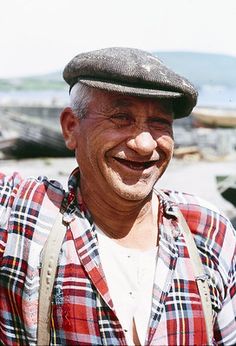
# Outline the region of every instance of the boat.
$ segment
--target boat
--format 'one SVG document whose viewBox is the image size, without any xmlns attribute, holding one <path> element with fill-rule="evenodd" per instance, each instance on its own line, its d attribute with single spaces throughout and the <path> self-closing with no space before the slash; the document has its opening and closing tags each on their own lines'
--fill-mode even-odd
<svg viewBox="0 0 236 346">
<path fill-rule="evenodd" d="M 214 127 L 236 127 L 236 110 L 234 109 L 223 109 L 219 108 L 195 107 L 192 113 L 193 122 L 197 125 L 199 126 Z"/>
<path fill-rule="evenodd" d="M 4 130 L 0 129 L 0 151 L 4 153 L 4 152 L 13 147 L 19 138 L 19 136 L 17 132 L 8 130 Z"/>
<path fill-rule="evenodd" d="M 27 114 L 15 111 L 5 111 L 4 116 L 10 128 L 14 130 L 18 135 L 18 137 L 12 146 L 5 150 L 6 153 L 17 158 L 44 157 L 63 157 L 71 156 L 74 154 L 66 148 L 60 127 L 59 117 L 59 113 L 53 117 L 47 116 L 41 116 L 39 112 L 37 115 Z M 42 112 L 46 113 L 46 109 L 42 109 Z"/>
</svg>

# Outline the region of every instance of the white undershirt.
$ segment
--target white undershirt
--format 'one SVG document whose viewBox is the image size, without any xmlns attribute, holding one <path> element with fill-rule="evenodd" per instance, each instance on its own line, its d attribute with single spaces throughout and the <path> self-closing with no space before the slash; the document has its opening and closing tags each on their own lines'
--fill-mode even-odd
<svg viewBox="0 0 236 346">
<path fill-rule="evenodd" d="M 96 226 L 98 238 L 99 251 L 101 262 L 105 275 L 110 293 L 117 316 L 126 335 L 126 340 L 128 345 L 134 345 L 133 340 L 133 318 L 135 321 L 136 328 L 141 345 L 144 345 L 146 337 L 151 310 L 153 283 L 156 264 L 157 248 L 152 249 L 144 252 L 139 250 L 128 248 L 121 246 L 107 236 Z"/>
</svg>

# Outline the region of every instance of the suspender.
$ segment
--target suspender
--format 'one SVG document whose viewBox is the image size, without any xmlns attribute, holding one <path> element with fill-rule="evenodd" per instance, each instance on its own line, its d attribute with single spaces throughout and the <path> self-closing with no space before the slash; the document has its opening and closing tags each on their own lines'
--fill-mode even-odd
<svg viewBox="0 0 236 346">
<path fill-rule="evenodd" d="M 46 242 L 43 249 L 42 258 L 42 269 L 40 279 L 39 299 L 38 318 L 37 346 L 45 346 L 50 344 L 50 324 L 51 304 L 52 292 L 56 273 L 58 258 L 61 247 L 66 231 L 66 227 L 63 223 L 62 219 L 62 215 L 63 214 L 59 213 L 54 224 Z"/>
<path fill-rule="evenodd" d="M 208 276 L 204 272 L 203 263 L 202 265 L 201 259 L 199 255 L 198 250 L 191 232 L 187 223 L 180 210 L 178 210 L 177 214 L 179 222 L 179 226 L 183 229 L 182 230 L 188 250 L 191 262 L 193 267 L 195 279 L 196 280 L 200 296 L 205 320 L 206 328 L 208 339 L 207 345 L 212 345 L 213 335 L 213 329 L 212 308 L 210 295 L 208 283 L 207 284 Z"/>
<path fill-rule="evenodd" d="M 40 282 L 39 301 L 38 320 L 37 346 L 45 346 L 50 344 L 50 324 L 51 304 L 52 292 L 56 274 L 58 258 L 61 247 L 66 231 L 66 225 L 63 224 L 62 220 L 62 216 L 59 212 L 59 214 L 43 249 L 42 264 L 42 268 Z M 208 276 L 204 273 L 204 269 L 197 248 L 190 230 L 181 212 L 179 210 L 177 214 L 180 228 L 181 227 L 189 253 L 190 259 L 192 263 L 194 271 L 195 279 L 197 283 L 199 292 L 201 299 L 205 321 L 208 340 L 208 345 L 212 345 L 213 335 L 213 330 L 212 311 L 209 287 L 207 282 Z"/>
</svg>

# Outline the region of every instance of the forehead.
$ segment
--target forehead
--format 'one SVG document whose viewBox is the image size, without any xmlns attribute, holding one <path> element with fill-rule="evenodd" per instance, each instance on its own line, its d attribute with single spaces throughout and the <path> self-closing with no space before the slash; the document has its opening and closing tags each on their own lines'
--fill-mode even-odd
<svg viewBox="0 0 236 346">
<path fill-rule="evenodd" d="M 104 91 L 97 89 L 93 89 L 92 96 L 91 100 L 90 105 L 96 107 L 96 109 L 106 110 L 119 109 L 130 109 L 134 108 L 142 110 L 143 109 L 149 109 L 153 111 L 158 111 L 172 116 L 173 112 L 173 104 L 171 99 L 161 99 L 126 95 L 120 93 Z"/>
</svg>

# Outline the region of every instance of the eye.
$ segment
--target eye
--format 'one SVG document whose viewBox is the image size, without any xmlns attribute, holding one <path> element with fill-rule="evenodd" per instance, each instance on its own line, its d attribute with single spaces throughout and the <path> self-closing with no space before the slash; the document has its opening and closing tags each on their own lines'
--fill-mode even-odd
<svg viewBox="0 0 236 346">
<path fill-rule="evenodd" d="M 133 122 L 133 120 L 131 116 L 127 114 L 119 113 L 120 114 L 116 114 L 110 117 L 110 119 L 113 123 L 119 127 L 128 126 L 132 124 Z"/>
<path fill-rule="evenodd" d="M 148 124 L 154 128 L 167 127 L 171 127 L 172 123 L 173 122 L 169 119 L 164 118 L 160 117 L 152 117 L 147 120 Z"/>
</svg>

